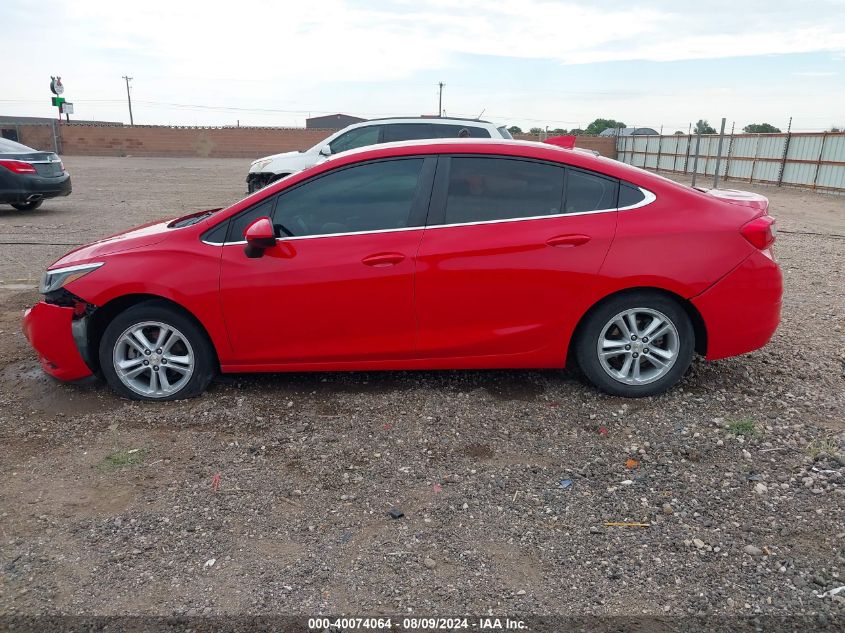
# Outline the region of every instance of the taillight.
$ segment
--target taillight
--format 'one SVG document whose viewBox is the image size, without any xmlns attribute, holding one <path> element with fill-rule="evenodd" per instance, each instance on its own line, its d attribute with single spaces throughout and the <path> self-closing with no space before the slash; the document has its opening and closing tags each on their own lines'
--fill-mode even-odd
<svg viewBox="0 0 845 633">
<path fill-rule="evenodd" d="M 33 174 L 37 173 L 35 167 L 28 162 L 16 160 L 0 160 L 0 166 L 1 166 L 17 174 Z"/>
<path fill-rule="evenodd" d="M 775 220 L 771 216 L 765 215 L 754 219 L 742 226 L 740 230 L 742 234 L 752 245 L 761 250 L 767 249 L 774 243 L 776 235 Z"/>
</svg>

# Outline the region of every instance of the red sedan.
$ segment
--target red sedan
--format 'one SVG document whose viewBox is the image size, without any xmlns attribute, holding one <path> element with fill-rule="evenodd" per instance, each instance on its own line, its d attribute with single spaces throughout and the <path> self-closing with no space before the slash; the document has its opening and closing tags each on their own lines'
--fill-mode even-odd
<svg viewBox="0 0 845 633">
<path fill-rule="evenodd" d="M 144 226 L 74 250 L 50 266 L 41 284 L 44 300 L 25 313 L 24 330 L 47 373 L 66 381 L 101 374 L 120 395 L 140 400 L 168 400 L 201 394 L 216 372 L 248 372 L 486 368 L 561 368 L 573 360 L 592 384 L 611 394 L 636 397 L 660 393 L 680 381 L 696 352 L 711 360 L 751 352 L 768 342 L 779 322 L 782 288 L 780 271 L 773 257 L 774 227 L 766 198 L 740 191 L 701 191 L 591 153 L 520 141 L 458 139 L 382 145 L 344 153 L 259 191 L 232 206 Z"/>
</svg>

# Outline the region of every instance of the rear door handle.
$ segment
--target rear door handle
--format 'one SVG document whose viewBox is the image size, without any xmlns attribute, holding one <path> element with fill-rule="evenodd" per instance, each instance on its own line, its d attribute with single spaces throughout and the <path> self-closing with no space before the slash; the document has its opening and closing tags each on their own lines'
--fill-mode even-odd
<svg viewBox="0 0 845 633">
<path fill-rule="evenodd" d="M 586 243 L 591 239 L 590 236 L 579 234 L 569 234 L 565 235 L 560 235 L 549 238 L 546 242 L 547 245 L 555 247 L 573 247 L 582 245 Z"/>
<path fill-rule="evenodd" d="M 379 253 L 368 256 L 362 259 L 363 264 L 374 267 L 381 267 L 392 266 L 402 262 L 405 258 L 404 254 L 392 252 L 393 253 Z"/>
</svg>

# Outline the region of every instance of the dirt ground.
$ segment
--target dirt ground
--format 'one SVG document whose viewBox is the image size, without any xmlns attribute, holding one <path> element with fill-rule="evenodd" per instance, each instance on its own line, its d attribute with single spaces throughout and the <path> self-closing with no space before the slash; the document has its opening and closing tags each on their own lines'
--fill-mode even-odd
<svg viewBox="0 0 845 633">
<path fill-rule="evenodd" d="M 845 593 L 828 594 L 845 580 L 845 197 L 726 183 L 766 194 L 781 230 L 775 252 L 785 275 L 784 321 L 769 346 L 751 355 L 715 363 L 696 361 L 680 387 L 658 398 L 630 401 L 601 395 L 563 371 L 411 372 L 245 376 L 222 379 L 193 401 L 144 405 L 119 399 L 101 384 L 77 388 L 46 379 L 19 329 L 23 309 L 39 299 L 35 287 L 43 268 L 71 247 L 153 219 L 228 204 L 244 193 L 245 160 L 66 157 L 75 193 L 30 213 L 0 209 L 0 614 L 449 614 L 816 614 L 820 622 L 843 622 Z M 608 522 L 641 523 L 647 527 L 607 526 Z M 392 507 L 405 512 L 399 520 L 387 516 Z"/>
</svg>

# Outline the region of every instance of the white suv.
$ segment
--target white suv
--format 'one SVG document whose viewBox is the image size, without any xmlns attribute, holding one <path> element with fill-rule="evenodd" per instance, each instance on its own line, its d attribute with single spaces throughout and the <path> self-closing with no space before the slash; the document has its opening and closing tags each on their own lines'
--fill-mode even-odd
<svg viewBox="0 0 845 633">
<path fill-rule="evenodd" d="M 252 163 L 247 178 L 248 193 L 252 193 L 283 177 L 315 165 L 330 155 L 368 145 L 398 141 L 421 139 L 468 137 L 475 138 L 512 138 L 506 127 L 479 120 L 440 117 L 436 118 L 392 118 L 371 120 L 351 125 L 335 133 L 308 150 L 287 152 L 261 158 Z"/>
</svg>

